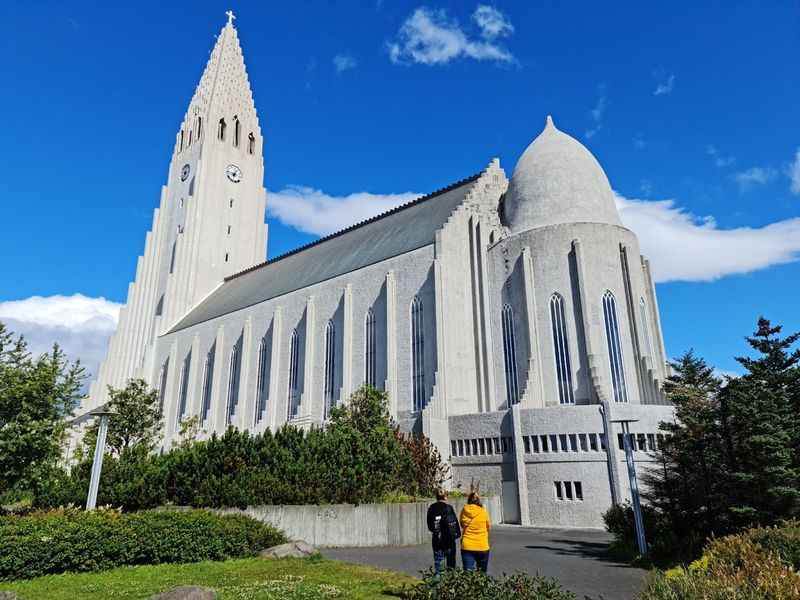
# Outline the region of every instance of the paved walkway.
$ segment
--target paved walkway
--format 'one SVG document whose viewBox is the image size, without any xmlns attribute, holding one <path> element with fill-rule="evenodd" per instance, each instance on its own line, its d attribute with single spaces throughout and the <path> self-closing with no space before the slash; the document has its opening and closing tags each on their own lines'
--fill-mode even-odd
<svg viewBox="0 0 800 600">
<path fill-rule="evenodd" d="M 612 561 L 606 554 L 610 535 L 602 531 L 526 528 L 511 526 L 494 526 L 491 535 L 492 548 L 488 573 L 495 575 L 520 571 L 559 578 L 565 588 L 573 592 L 582 600 L 585 595 L 595 600 L 633 600 L 642 584 L 646 571 Z M 404 572 L 418 576 L 420 571 L 432 566 L 432 553 L 429 545 L 398 547 L 324 549 L 323 555 L 330 558 L 371 565 Z"/>
</svg>

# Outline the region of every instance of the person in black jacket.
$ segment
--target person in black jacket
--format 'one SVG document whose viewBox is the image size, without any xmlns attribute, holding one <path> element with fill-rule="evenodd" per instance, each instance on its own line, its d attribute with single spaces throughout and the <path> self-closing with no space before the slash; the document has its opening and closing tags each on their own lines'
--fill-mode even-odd
<svg viewBox="0 0 800 600">
<path fill-rule="evenodd" d="M 434 559 L 434 566 L 437 577 L 440 573 L 444 561 L 448 569 L 454 569 L 456 564 L 456 541 L 461 535 L 460 526 L 453 507 L 446 502 L 448 497 L 446 491 L 440 489 L 437 493 L 437 501 L 430 505 L 427 514 L 427 526 L 432 535 L 432 543 Z"/>
</svg>

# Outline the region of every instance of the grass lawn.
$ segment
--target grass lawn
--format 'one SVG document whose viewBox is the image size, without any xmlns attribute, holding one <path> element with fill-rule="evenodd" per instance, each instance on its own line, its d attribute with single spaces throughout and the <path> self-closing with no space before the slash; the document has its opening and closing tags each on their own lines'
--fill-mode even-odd
<svg viewBox="0 0 800 600">
<path fill-rule="evenodd" d="M 364 599 L 397 598 L 403 584 L 412 583 L 416 580 L 404 574 L 336 561 L 314 557 L 306 559 L 291 559 L 269 560 L 255 558 L 213 562 L 125 567 L 103 572 L 50 575 L 24 581 L 0 582 L 0 591 L 14 591 L 24 600 L 83 600 L 144 599 L 180 585 L 200 585 L 217 589 L 219 600 L 310 600 L 320 598 Z"/>
</svg>

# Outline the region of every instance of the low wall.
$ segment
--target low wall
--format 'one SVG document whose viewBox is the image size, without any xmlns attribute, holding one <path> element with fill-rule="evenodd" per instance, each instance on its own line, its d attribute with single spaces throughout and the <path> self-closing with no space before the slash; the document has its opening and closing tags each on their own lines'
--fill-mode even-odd
<svg viewBox="0 0 800 600">
<path fill-rule="evenodd" d="M 430 538 L 426 522 L 427 510 L 431 501 L 411 503 L 349 505 L 307 505 L 253 506 L 243 510 L 235 509 L 223 509 L 218 512 L 244 514 L 258 520 L 266 522 L 283 531 L 291 540 L 303 540 L 317 547 L 352 547 L 417 545 L 429 542 Z M 502 511 L 500 497 L 492 496 L 482 499 L 493 524 L 500 524 Z M 465 502 L 462 497 L 451 501 L 458 515 Z"/>
</svg>

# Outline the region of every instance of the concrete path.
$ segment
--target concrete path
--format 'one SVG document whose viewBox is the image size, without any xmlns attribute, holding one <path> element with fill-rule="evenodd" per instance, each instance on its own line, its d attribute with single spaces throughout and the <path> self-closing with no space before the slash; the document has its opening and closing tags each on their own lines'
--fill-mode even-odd
<svg viewBox="0 0 800 600">
<path fill-rule="evenodd" d="M 493 575 L 518 571 L 555 577 L 581 600 L 586 596 L 596 600 L 634 600 L 643 582 L 645 571 L 612 561 L 606 553 L 611 536 L 602 531 L 526 528 L 511 526 L 496 526 L 492 529 L 489 573 Z M 432 565 L 432 553 L 429 545 L 398 547 L 323 549 L 322 554 L 329 558 L 371 565 L 404 572 L 415 575 Z"/>
</svg>

